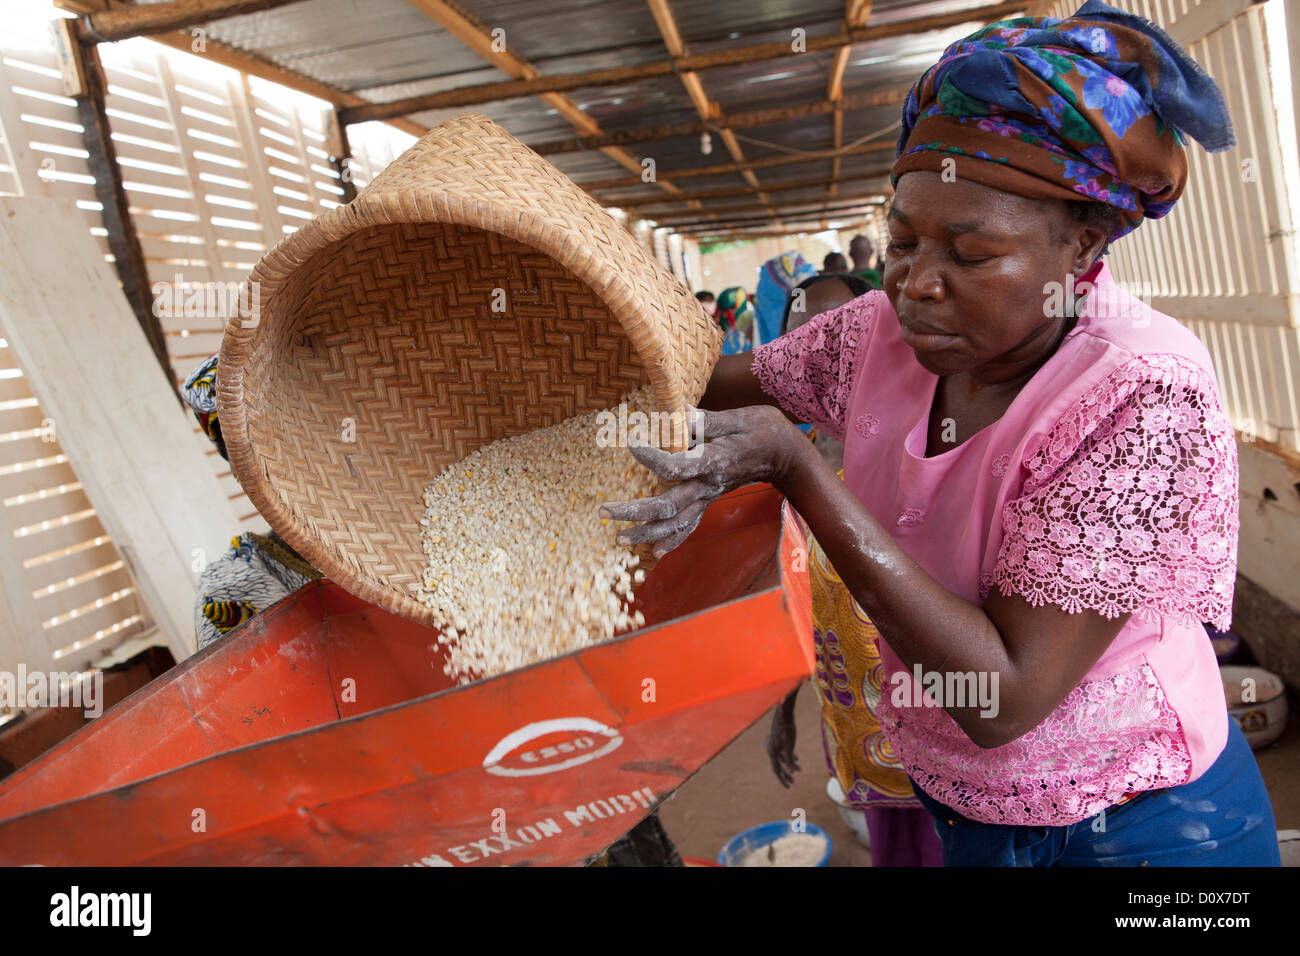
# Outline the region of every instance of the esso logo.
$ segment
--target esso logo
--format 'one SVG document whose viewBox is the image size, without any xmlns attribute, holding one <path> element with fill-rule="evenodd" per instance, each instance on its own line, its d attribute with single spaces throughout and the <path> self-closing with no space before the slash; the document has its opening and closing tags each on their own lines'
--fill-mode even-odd
<svg viewBox="0 0 1300 956">
<path fill-rule="evenodd" d="M 617 749 L 624 742 L 621 734 L 616 730 L 590 718 L 568 717 L 531 723 L 507 735 L 493 747 L 483 761 L 484 769 L 496 775 L 518 777 L 558 772 L 592 761 Z"/>
</svg>

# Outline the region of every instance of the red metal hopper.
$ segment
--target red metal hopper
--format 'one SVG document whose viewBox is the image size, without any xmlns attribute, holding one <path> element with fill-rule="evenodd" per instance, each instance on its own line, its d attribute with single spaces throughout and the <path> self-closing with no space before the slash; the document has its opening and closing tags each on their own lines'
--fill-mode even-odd
<svg viewBox="0 0 1300 956">
<path fill-rule="evenodd" d="M 609 845 L 811 673 L 811 634 L 794 543 L 782 546 L 779 565 L 799 611 L 791 618 L 777 577 L 781 496 L 761 485 L 730 494 L 712 505 L 696 533 L 652 571 L 636 596 L 648 624 L 629 636 L 473 684 L 455 687 L 444 675 L 437 632 L 373 607 L 326 580 L 306 587 L 147 686 L 0 784 L 0 865 L 257 864 L 437 865 L 579 863 Z"/>
</svg>

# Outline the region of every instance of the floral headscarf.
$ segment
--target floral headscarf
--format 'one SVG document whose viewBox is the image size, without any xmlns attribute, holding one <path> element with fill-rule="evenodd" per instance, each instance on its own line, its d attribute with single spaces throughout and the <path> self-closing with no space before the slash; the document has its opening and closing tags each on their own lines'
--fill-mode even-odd
<svg viewBox="0 0 1300 956">
<path fill-rule="evenodd" d="M 1038 198 L 1091 199 L 1120 209 L 1124 220 L 1112 239 L 1132 231 L 1143 219 L 1164 217 L 1182 192 L 1188 175 L 1184 141 L 1189 135 L 1213 153 L 1236 145 L 1230 119 L 1219 87 L 1171 38 L 1151 22 L 1094 0 L 1089 0 L 1071 18 L 1018 18 L 993 24 L 951 45 L 914 86 L 905 104 L 892 181 L 912 170 L 950 171 L 957 177 L 1019 195 Z"/>
</svg>

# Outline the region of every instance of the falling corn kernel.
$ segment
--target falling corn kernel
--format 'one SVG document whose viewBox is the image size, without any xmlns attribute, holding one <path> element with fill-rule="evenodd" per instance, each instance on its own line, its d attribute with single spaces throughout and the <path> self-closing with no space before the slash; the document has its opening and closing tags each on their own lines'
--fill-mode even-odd
<svg viewBox="0 0 1300 956">
<path fill-rule="evenodd" d="M 595 412 L 562 421 L 558 425 L 490 443 L 444 469 L 425 490 L 421 534 L 427 564 L 416 593 L 441 633 L 444 672 L 461 682 L 493 675 L 587 646 L 639 626 L 632 604 L 636 554 L 614 543 L 607 518 L 574 520 L 580 502 L 626 501 L 655 492 L 658 479 L 625 450 L 599 444 L 600 423 Z M 649 389 L 642 389 L 637 407 L 652 407 Z M 548 560 L 538 561 L 536 549 L 543 541 Z M 491 496 L 476 493 L 491 484 Z M 617 529 L 631 524 L 614 520 Z"/>
</svg>

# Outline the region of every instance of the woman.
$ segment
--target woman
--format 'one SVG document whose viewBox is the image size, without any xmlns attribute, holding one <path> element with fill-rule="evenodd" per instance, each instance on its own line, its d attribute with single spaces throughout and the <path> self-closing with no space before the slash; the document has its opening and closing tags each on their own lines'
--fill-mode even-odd
<svg viewBox="0 0 1300 956">
<path fill-rule="evenodd" d="M 695 427 L 711 442 L 687 455 L 637 447 L 637 457 L 676 485 L 660 497 L 606 507 L 612 518 L 647 522 L 620 535 L 665 553 L 689 535 L 709 501 L 749 481 L 771 481 L 807 523 L 812 559 L 821 553 L 878 634 L 884 691 L 875 705 L 883 729 L 924 806 L 936 819 L 946 865 L 1278 865 L 1272 810 L 1249 748 L 1227 715 L 1214 656 L 1199 622 L 1228 623 L 1235 570 L 1237 507 L 1235 444 L 1205 348 L 1179 324 L 1121 293 L 1099 258 L 1109 242 L 1169 210 L 1186 183 L 1185 135 L 1214 150 L 1233 145 L 1230 126 L 1218 87 L 1157 27 L 1093 0 L 1070 19 L 1020 19 L 993 25 L 952 46 L 915 86 L 904 109 L 883 286 L 749 355 L 722 360 L 709 383 Z M 827 469 L 789 419 L 810 421 L 846 437 L 844 482 Z M 865 623 L 832 636 L 844 648 L 872 642 L 872 628 Z M 831 637 L 815 620 L 824 654 Z"/>
<path fill-rule="evenodd" d="M 221 556 L 204 566 L 200 573 L 194 607 L 197 649 L 201 651 L 309 582 L 319 579 L 322 575 L 271 530 L 267 535 L 245 532 L 231 539 L 231 547 Z M 214 354 L 192 371 L 183 384 L 181 395 L 194 412 L 204 434 L 213 442 L 222 458 L 228 459 L 217 411 L 216 382 L 219 355 Z"/>
<path fill-rule="evenodd" d="M 716 311 L 714 317 L 724 333 L 723 355 L 734 355 L 750 351 L 753 347 L 753 332 L 755 317 L 749 295 L 742 287 L 729 287 L 718 296 Z"/>
<path fill-rule="evenodd" d="M 753 304 L 756 316 L 756 345 L 770 342 L 779 336 L 781 319 L 790 292 L 800 281 L 816 275 L 818 271 L 796 251 L 790 251 L 767 260 L 760 268 Z"/>
<path fill-rule="evenodd" d="M 783 335 L 801 326 L 814 317 L 839 307 L 869 291 L 871 287 L 858 276 L 842 272 L 824 272 L 803 279 L 790 292 L 786 300 L 778 334 Z"/>
</svg>

